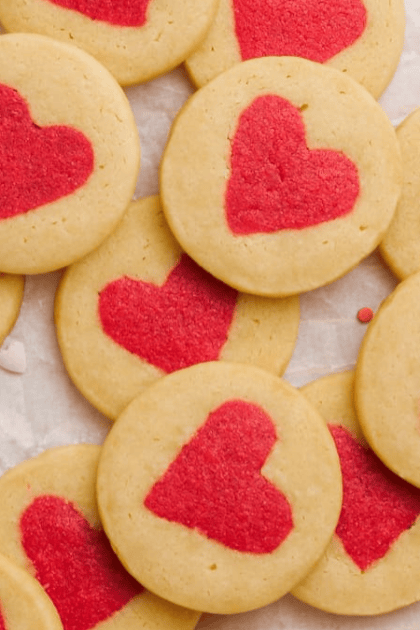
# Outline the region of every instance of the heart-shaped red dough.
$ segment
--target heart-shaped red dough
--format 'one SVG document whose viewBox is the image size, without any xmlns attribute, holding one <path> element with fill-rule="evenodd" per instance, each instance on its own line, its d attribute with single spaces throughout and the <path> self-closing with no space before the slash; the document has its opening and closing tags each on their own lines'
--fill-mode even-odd
<svg viewBox="0 0 420 630">
<path fill-rule="evenodd" d="M 73 504 L 60 497 L 51 495 L 40 495 L 23 512 L 20 521 L 21 542 L 27 556 L 34 566 L 37 579 L 44 588 L 56 607 L 61 618 L 64 630 L 88 630 L 108 619 L 127 604 L 132 598 L 143 590 L 142 586 L 127 573 L 114 553 L 103 531 L 94 529 Z"/>
<path fill-rule="evenodd" d="M 0 610 L 0 630 L 7 630 L 3 616 Z"/>
<path fill-rule="evenodd" d="M 272 94 L 256 98 L 240 115 L 237 128 L 231 144 L 230 173 L 225 195 L 225 211 L 228 224 L 233 234 L 244 235 L 258 233 L 268 233 L 288 229 L 301 229 L 338 218 L 351 212 L 358 197 L 360 188 L 357 168 L 351 160 L 341 152 L 329 149 L 308 149 L 305 138 L 305 129 L 301 112 L 286 99 Z"/>
<path fill-rule="evenodd" d="M 94 167 L 94 156 L 92 147 L 88 139 L 79 131 L 71 127 L 60 125 L 40 127 L 33 122 L 27 104 L 17 91 L 0 83 L 0 218 L 3 219 L 15 216 L 56 200 L 72 193 L 86 182 Z"/>
<path fill-rule="evenodd" d="M 48 0 L 54 4 L 81 13 L 93 20 L 103 21 L 113 25 L 119 26 L 136 27 L 144 25 L 146 21 L 146 13 L 150 0 Z"/>
<path fill-rule="evenodd" d="M 240 48 L 242 60 L 258 57 L 271 56 L 294 56 L 306 58 L 321 63 L 325 62 L 344 49 L 352 45 L 364 32 L 367 22 L 366 8 L 360 0 L 234 0 L 235 33 Z"/>
<path fill-rule="evenodd" d="M 226 341 L 235 311 L 237 292 L 213 277 L 201 268 L 186 255 L 182 255 L 178 263 L 172 270 L 163 285 L 159 286 L 136 279 L 122 277 L 110 283 L 99 293 L 99 315 L 103 331 L 122 347 L 168 373 L 194 364 L 218 359 L 221 349 Z"/>
<path fill-rule="evenodd" d="M 376 561 L 384 557 L 392 545 L 402 533 L 414 524 L 420 512 L 420 490 L 404 481 L 388 469 L 371 450 L 364 447 L 343 427 L 335 425 L 329 425 L 339 455 L 343 479 L 343 505 L 336 531 L 337 536 L 341 539 L 344 548 L 355 564 L 362 570 L 366 570 Z"/>
<path fill-rule="evenodd" d="M 247 553 L 265 554 L 276 550 L 293 528 L 292 512 L 288 501 L 280 491 L 261 475 L 261 469 L 277 439 L 273 422 L 265 411 L 257 405 L 240 400 L 230 400 L 214 410 L 188 443 L 184 445 L 161 479 L 156 482 L 144 501 L 146 507 L 160 517 L 199 531 L 204 535 L 232 549 Z"/>
</svg>

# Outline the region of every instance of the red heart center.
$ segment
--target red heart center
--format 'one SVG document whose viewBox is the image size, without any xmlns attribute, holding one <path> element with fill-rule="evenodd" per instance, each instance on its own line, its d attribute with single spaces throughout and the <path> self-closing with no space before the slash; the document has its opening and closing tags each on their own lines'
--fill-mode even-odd
<svg viewBox="0 0 420 630">
<path fill-rule="evenodd" d="M 278 0 L 234 0 L 235 31 L 241 52 L 242 60 L 258 57 L 271 56 L 297 56 L 323 63 L 344 49 L 352 45 L 364 32 L 367 22 L 366 8 L 360 0 Z"/>
<path fill-rule="evenodd" d="M 3 616 L 0 610 L 0 630 L 7 630 Z"/>
<path fill-rule="evenodd" d="M 64 630 L 89 630 L 110 617 L 144 589 L 125 570 L 114 553 L 103 531 L 94 529 L 70 502 L 56 496 L 43 495 L 36 498 L 26 509 L 20 519 L 21 541 L 26 554 L 36 570 L 36 577 L 52 600 L 60 615 Z"/>
<path fill-rule="evenodd" d="M 40 128 L 33 122 L 27 105 L 17 91 L 0 83 L 0 218 L 4 219 L 21 214 L 70 194 L 86 182 L 94 167 L 94 158 L 91 144 L 81 132 L 70 127 L 59 125 Z"/>
<path fill-rule="evenodd" d="M 420 490 L 404 481 L 385 467 L 372 451 L 364 447 L 342 426 L 330 426 L 340 459 L 343 479 L 343 504 L 336 532 L 348 554 L 361 570 L 365 570 L 374 562 L 384 557 L 392 545 L 402 533 L 413 525 L 420 513 Z"/>
<path fill-rule="evenodd" d="M 83 14 L 93 20 L 103 21 L 118 26 L 136 27 L 144 25 L 146 21 L 146 13 L 150 0 L 52 0 L 48 0 L 54 4 Z"/>
<path fill-rule="evenodd" d="M 268 481 L 261 475 L 261 469 L 277 439 L 273 423 L 265 411 L 256 405 L 239 400 L 233 400 L 225 403 L 209 414 L 205 423 L 182 449 L 160 480 L 155 483 L 144 501 L 146 507 L 160 517 L 199 531 L 204 535 L 232 549 L 244 552 L 263 554 L 273 552 L 288 535 L 293 526 L 291 508 L 286 498 Z"/>
<path fill-rule="evenodd" d="M 236 304 L 237 292 L 214 278 L 202 269 L 187 256 L 183 255 L 178 263 L 170 273 L 163 286 L 159 286 L 127 277 L 120 278 L 107 285 L 101 292 L 99 298 L 99 315 L 103 330 L 117 343 L 138 356 L 168 373 L 201 362 L 217 360 L 227 337 L 233 317 Z"/>
<path fill-rule="evenodd" d="M 287 229 L 299 229 L 335 219 L 351 212 L 359 194 L 359 179 L 356 167 L 343 153 L 328 149 L 308 149 L 305 139 L 305 128 L 300 111 L 287 100 L 275 95 L 265 95 L 256 99 L 241 114 L 236 132 L 232 141 L 230 165 L 231 173 L 225 196 L 225 211 L 229 227 L 233 233 L 243 235 L 261 232 L 267 233 Z"/>
</svg>

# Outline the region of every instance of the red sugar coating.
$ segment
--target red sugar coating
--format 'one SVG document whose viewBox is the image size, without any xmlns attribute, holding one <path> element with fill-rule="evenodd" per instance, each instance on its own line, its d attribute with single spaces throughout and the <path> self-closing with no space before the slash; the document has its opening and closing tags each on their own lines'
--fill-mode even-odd
<svg viewBox="0 0 420 630">
<path fill-rule="evenodd" d="M 143 587 L 132 578 L 125 570 L 114 553 L 103 531 L 94 529 L 73 504 L 60 497 L 49 495 L 40 495 L 23 512 L 20 521 L 21 542 L 27 556 L 35 568 L 37 578 L 55 605 L 61 618 L 64 630 L 88 630 L 95 627 L 121 609 L 136 595 L 143 591 Z"/>
<path fill-rule="evenodd" d="M 241 53 L 242 60 L 258 57 L 271 56 L 295 56 L 305 58 L 322 63 L 328 60 L 344 49 L 352 45 L 364 32 L 367 22 L 366 8 L 360 0 L 234 0 L 235 31 Z"/>
<path fill-rule="evenodd" d="M 343 153 L 328 149 L 309 150 L 306 145 L 304 123 L 300 111 L 287 100 L 276 95 L 265 95 L 255 99 L 240 115 L 236 132 L 231 144 L 230 175 L 225 196 L 225 211 L 229 227 L 234 234 L 246 235 L 259 232 L 267 233 L 287 229 L 301 229 L 338 218 L 351 212 L 359 193 L 359 179 L 356 167 Z"/>
<path fill-rule="evenodd" d="M 80 187 L 86 182 L 94 167 L 94 157 L 92 147 L 88 139 L 78 130 L 62 125 L 40 127 L 32 121 L 28 106 L 17 91 L 0 83 L 0 219 L 16 216 L 70 194 Z"/>
<path fill-rule="evenodd" d="M 420 490 L 404 481 L 388 469 L 371 450 L 364 447 L 343 426 L 329 425 L 333 437 L 339 454 L 343 478 L 343 504 L 336 532 L 348 554 L 359 568 L 363 571 L 382 558 L 403 532 L 413 526 L 420 512 Z"/>
<path fill-rule="evenodd" d="M 233 318 L 236 304 L 237 292 L 213 277 L 201 268 L 186 255 L 182 255 L 178 263 L 171 271 L 163 285 L 159 286 L 128 277 L 122 277 L 108 284 L 101 292 L 99 298 L 99 315 L 103 330 L 117 343 L 138 356 L 168 373 L 194 364 L 218 359 L 222 348 L 226 341 Z"/>
<path fill-rule="evenodd" d="M 249 553 L 264 554 L 275 551 L 293 528 L 291 508 L 287 500 L 280 491 L 262 476 L 260 471 L 277 439 L 274 425 L 265 411 L 257 405 L 239 400 L 232 400 L 223 404 L 209 415 L 205 423 L 182 449 L 160 480 L 155 483 L 144 502 L 145 506 L 159 517 L 182 524 L 232 549 Z"/>
<path fill-rule="evenodd" d="M 146 21 L 146 13 L 150 0 L 48 0 L 53 4 L 81 13 L 93 20 L 103 21 L 118 26 L 136 27 L 144 25 Z"/>
<path fill-rule="evenodd" d="M 364 307 L 358 311 L 357 316 L 358 320 L 363 323 L 367 323 L 371 321 L 374 315 L 374 314 L 372 309 L 368 307 Z"/>
</svg>

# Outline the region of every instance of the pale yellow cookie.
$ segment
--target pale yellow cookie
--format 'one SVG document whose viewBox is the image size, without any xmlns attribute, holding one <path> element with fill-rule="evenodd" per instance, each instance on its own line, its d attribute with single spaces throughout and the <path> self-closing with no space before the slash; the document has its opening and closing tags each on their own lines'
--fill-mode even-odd
<svg viewBox="0 0 420 630">
<path fill-rule="evenodd" d="M 163 208 L 172 231 L 186 252 L 212 274 L 241 291 L 269 296 L 285 296 L 317 288 L 342 276 L 373 251 L 383 237 L 394 213 L 401 189 L 401 159 L 395 132 L 388 117 L 371 95 L 352 79 L 332 68 L 303 59 L 266 57 L 247 61 L 233 67 L 196 92 L 186 103 L 175 121 L 162 160 L 160 177 Z"/>
<path fill-rule="evenodd" d="M 2 553 L 37 577 L 58 610 L 64 629 L 136 630 L 140 627 L 146 630 L 193 630 L 198 620 L 198 613 L 168 603 L 148 592 L 125 571 L 114 554 L 102 530 L 97 509 L 95 491 L 96 475 L 100 446 L 80 444 L 51 449 L 7 471 L 0 479 L 0 499 L 2 506 L 0 517 L 0 548 Z"/>
<path fill-rule="evenodd" d="M 76 45 L 85 50 L 100 61 L 116 78 L 120 84 L 127 85 L 147 81 L 172 69 L 186 59 L 202 41 L 208 30 L 216 12 L 217 0 L 202 0 L 198 3 L 191 0 L 129 0 L 114 2 L 107 2 L 102 0 L 21 0 L 0 0 L 0 19 L 7 32 L 34 32 Z"/>
<path fill-rule="evenodd" d="M 404 179 L 401 198 L 399 202 L 393 219 L 379 247 L 380 252 L 391 269 L 399 278 L 403 279 L 420 270 L 420 109 L 417 109 L 400 124 L 397 129 L 397 136 L 401 147 Z"/>
<path fill-rule="evenodd" d="M 0 628 L 7 630 L 51 630 L 64 630 L 56 609 L 47 595 L 36 579 L 17 565 L 1 554 L 0 559 Z"/>
<path fill-rule="evenodd" d="M 213 613 L 234 613 L 254 609 L 274 601 L 290 590 L 309 570 L 322 553 L 334 530 L 341 506 L 341 478 L 337 454 L 331 437 L 321 417 L 298 391 L 277 377 L 257 367 L 218 361 L 198 364 L 163 377 L 140 394 L 118 418 L 104 444 L 98 470 L 98 504 L 104 528 L 124 565 L 150 590 L 175 603 Z"/>
<path fill-rule="evenodd" d="M 291 593 L 301 600 L 326 611 L 344 615 L 375 615 L 391 611 L 419 600 L 420 555 L 419 551 L 420 535 L 420 489 L 408 484 L 387 469 L 367 445 L 358 422 L 353 400 L 354 372 L 350 371 L 324 377 L 308 384 L 300 390 L 325 419 L 335 439 L 341 461 L 343 482 L 343 507 L 335 534 L 323 557 L 309 574 Z"/>
<path fill-rule="evenodd" d="M 389 468 L 412 484 L 420 487 L 420 442 L 419 425 L 420 403 L 420 330 L 418 325 L 420 314 L 420 273 L 417 272 L 399 284 L 393 292 L 386 298 L 370 323 L 362 343 L 356 367 L 355 400 L 359 421 L 368 443 Z"/>
<path fill-rule="evenodd" d="M 3 34 L 0 39 L 0 99 L 2 110 L 0 133 L 0 172 L 2 196 L 0 211 L 0 269 L 5 272 L 26 274 L 51 271 L 72 263 L 99 245 L 115 228 L 133 195 L 138 175 L 140 151 L 138 134 L 132 110 L 122 89 L 105 68 L 91 56 L 75 47 L 38 34 Z"/>
<path fill-rule="evenodd" d="M 23 276 L 6 274 L 0 272 L 0 345 L 11 330 L 16 321 L 19 314 L 23 296 L 25 280 Z"/>
<path fill-rule="evenodd" d="M 206 38 L 186 61 L 186 67 L 196 85 L 202 86 L 219 74 L 239 62 L 254 57 L 273 55 L 281 56 L 294 55 L 327 64 L 347 74 L 359 82 L 376 98 L 380 96 L 394 75 L 403 48 L 405 28 L 404 2 L 400 0 L 360 0 L 331 1 L 320 5 L 316 2 L 295 2 L 293 14 L 288 11 L 289 7 L 283 0 L 269 3 L 265 0 L 258 3 L 241 0 L 220 0 L 216 17 Z"/>
<path fill-rule="evenodd" d="M 252 363 L 277 374 L 283 373 L 294 349 L 299 327 L 299 298 L 272 299 L 240 294 L 212 277 L 184 254 L 168 229 L 158 198 L 154 196 L 133 202 L 115 232 L 100 248 L 68 269 L 60 282 L 55 303 L 55 318 L 58 342 L 69 375 L 85 397 L 108 417 L 115 418 L 143 388 L 167 373 L 198 362 L 218 359 Z"/>
</svg>

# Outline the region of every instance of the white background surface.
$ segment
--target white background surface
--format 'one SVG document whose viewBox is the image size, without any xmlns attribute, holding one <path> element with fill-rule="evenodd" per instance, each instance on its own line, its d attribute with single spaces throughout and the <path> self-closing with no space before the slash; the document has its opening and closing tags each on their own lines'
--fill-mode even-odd
<svg viewBox="0 0 420 630">
<path fill-rule="evenodd" d="M 63 367 L 56 341 L 53 322 L 53 303 L 60 272 L 27 277 L 23 306 L 17 324 L 0 351 L 0 363 L 12 365 L 16 372 L 0 367 L 0 473 L 23 460 L 53 446 L 81 442 L 101 443 L 112 425 L 82 397 L 71 383 Z M 396 286 L 396 280 L 385 267 L 377 254 L 373 254 L 351 273 L 331 285 L 304 295 L 301 299 L 302 316 L 297 347 L 285 376 L 288 381 L 298 386 L 325 374 L 354 366 L 361 340 L 366 328 L 356 317 L 358 308 L 369 306 L 376 310 L 380 302 Z M 199 623 L 198 629 L 227 630 L 351 630 L 355 629 L 412 630 L 420 628 L 420 603 L 396 612 L 377 617 L 355 618 L 327 614 L 298 602 L 288 594 L 278 602 L 258 611 L 227 617 L 205 615 Z M 172 120 L 179 108 L 194 90 L 182 68 L 146 84 L 126 89 L 136 117 L 142 150 L 142 166 L 136 192 L 137 197 L 158 193 L 158 166 Z M 406 0 L 407 23 L 405 49 L 393 80 L 380 101 L 395 126 L 420 104 L 420 0 Z"/>
</svg>

